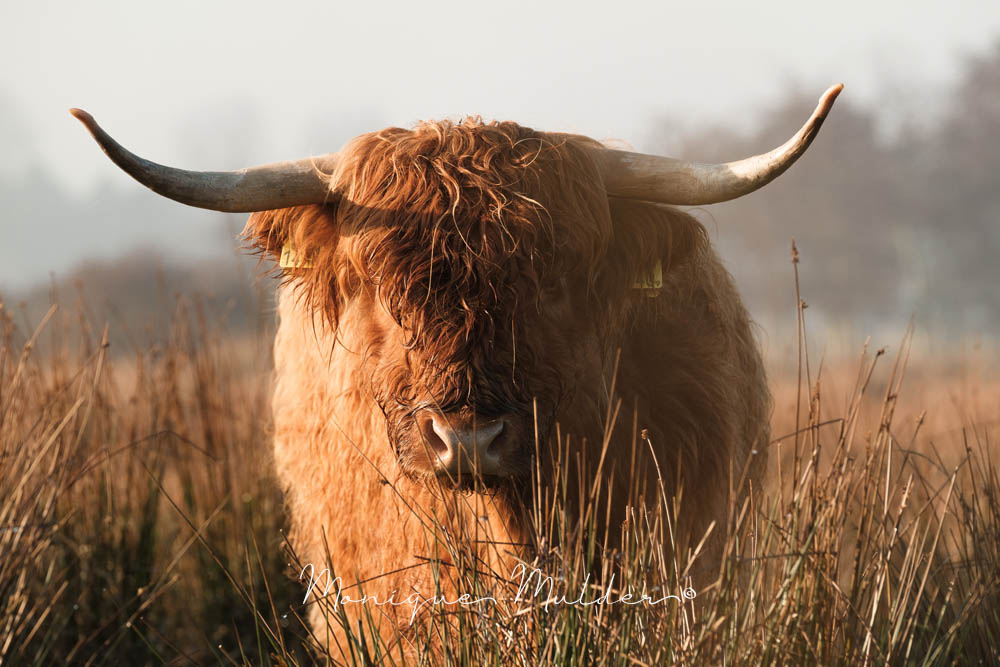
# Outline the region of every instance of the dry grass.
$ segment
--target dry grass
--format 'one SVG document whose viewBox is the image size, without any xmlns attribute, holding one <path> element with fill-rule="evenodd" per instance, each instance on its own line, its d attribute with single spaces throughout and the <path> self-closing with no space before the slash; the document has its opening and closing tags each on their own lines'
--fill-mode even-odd
<svg viewBox="0 0 1000 667">
<path fill-rule="evenodd" d="M 544 605 L 546 595 L 515 600 L 517 586 L 476 566 L 461 543 L 449 544 L 455 576 L 472 599 L 490 596 L 496 601 L 473 605 L 429 605 L 409 636 L 385 646 L 367 626 L 351 627 L 349 644 L 310 650 L 296 562 L 281 537 L 285 520 L 270 469 L 267 336 L 236 344 L 189 304 L 180 301 L 166 342 L 113 356 L 84 317 L 64 317 L 55 311 L 29 331 L 0 310 L 0 664 L 307 664 L 331 661 L 355 663 L 568 664 L 995 664 L 1000 657 L 1000 494 L 994 450 L 1000 416 L 1000 389 L 981 363 L 942 367 L 942 360 L 920 359 L 907 364 L 907 337 L 897 355 L 866 354 L 859 360 L 810 366 L 804 346 L 801 366 L 773 373 L 776 401 L 770 487 L 731 511 L 724 565 L 709 577 L 688 577 L 696 545 L 658 546 L 684 508 L 682 497 L 635 509 L 621 545 L 601 545 L 590 539 L 610 489 L 596 488 L 594 507 L 582 528 L 562 521 L 560 484 L 538 489 L 537 532 L 545 538 L 529 564 L 553 576 L 551 596 L 600 598 L 615 575 L 612 600 L 626 590 L 682 597 L 655 605 Z M 631 419 L 619 416 L 609 427 L 632 428 Z M 697 597 L 686 599 L 681 592 L 694 585 Z"/>
</svg>

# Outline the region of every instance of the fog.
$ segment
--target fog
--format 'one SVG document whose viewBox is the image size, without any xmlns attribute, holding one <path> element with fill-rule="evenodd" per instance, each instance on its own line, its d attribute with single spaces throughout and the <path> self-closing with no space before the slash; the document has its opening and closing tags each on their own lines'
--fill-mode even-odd
<svg viewBox="0 0 1000 667">
<path fill-rule="evenodd" d="M 789 244 L 795 238 L 802 254 L 802 287 L 815 323 L 869 333 L 897 329 L 910 320 L 944 338 L 989 338 L 1000 322 L 1000 271 L 994 258 L 1000 250 L 1000 4 L 847 2 L 809 10 L 785 0 L 761 6 L 713 2 L 681 7 L 630 2 L 608 5 L 508 5 L 504 12 L 454 3 L 409 4 L 385 11 L 331 3 L 291 3 L 279 12 L 264 3 L 179 3 L 157 14 L 138 4 L 107 2 L 84 6 L 56 3 L 4 4 L 0 20 L 12 29 L 0 50 L 9 66 L 0 71 L 0 296 L 44 302 L 52 273 L 59 282 L 90 281 L 93 302 L 151 303 L 139 274 L 159 265 L 161 290 L 209 288 L 223 295 L 237 292 L 247 267 L 233 259 L 244 217 L 194 210 L 160 199 L 116 170 L 65 110 L 70 106 L 86 107 L 122 143 L 149 158 L 186 167 L 222 169 L 334 150 L 357 133 L 428 118 L 474 114 L 630 143 L 637 149 L 699 160 L 727 160 L 770 149 L 798 129 L 827 85 L 843 80 L 846 89 L 808 155 L 772 185 L 736 202 L 698 210 L 764 330 L 778 331 L 795 315 Z"/>
</svg>

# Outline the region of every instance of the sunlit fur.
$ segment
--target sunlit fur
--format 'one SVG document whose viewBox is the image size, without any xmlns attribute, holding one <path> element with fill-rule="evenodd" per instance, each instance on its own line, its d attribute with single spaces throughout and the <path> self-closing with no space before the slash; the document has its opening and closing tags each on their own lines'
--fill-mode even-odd
<svg viewBox="0 0 1000 667">
<path fill-rule="evenodd" d="M 655 466 L 632 460 L 632 412 L 647 431 L 670 494 L 683 487 L 685 530 L 700 531 L 712 520 L 725 520 L 731 473 L 738 478 L 755 447 L 761 452 L 750 465 L 750 481 L 757 481 L 768 436 L 769 393 L 747 315 L 733 285 L 696 219 L 669 207 L 607 198 L 586 137 L 540 133 L 513 123 L 484 123 L 475 118 L 461 123 L 427 122 L 408 130 L 394 128 L 358 137 L 342 151 L 337 171 L 330 175 L 330 203 L 253 214 L 245 235 L 262 252 L 276 257 L 288 241 L 313 267 L 287 270 L 279 305 L 280 325 L 275 345 L 275 455 L 293 523 L 292 542 L 304 562 L 326 563 L 325 552 L 344 581 L 369 580 L 364 589 L 385 599 L 391 592 L 433 594 L 427 557 L 448 559 L 419 526 L 433 515 L 456 536 L 478 541 L 530 542 L 523 516 L 537 426 L 543 448 L 550 442 L 556 422 L 589 461 L 598 461 L 616 356 L 621 349 L 614 399 L 623 399 L 622 424 L 611 443 L 603 474 L 613 476 L 616 489 L 657 488 Z M 520 447 L 504 461 L 510 479 L 489 494 L 458 493 L 429 474 L 427 450 L 413 426 L 414 411 L 428 407 L 512 416 Z M 658 260 L 663 264 L 664 286 L 653 299 L 632 287 L 635 278 Z M 384 635 L 407 623 L 408 609 L 382 608 Z M 483 546 L 480 557 L 502 570 L 510 548 Z M 621 492 L 611 521 L 620 521 L 626 500 Z"/>
</svg>

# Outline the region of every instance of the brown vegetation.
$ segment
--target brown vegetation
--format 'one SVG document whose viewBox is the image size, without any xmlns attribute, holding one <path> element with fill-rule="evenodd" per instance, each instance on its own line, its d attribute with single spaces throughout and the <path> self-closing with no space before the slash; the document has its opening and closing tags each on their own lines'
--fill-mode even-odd
<svg viewBox="0 0 1000 667">
<path fill-rule="evenodd" d="M 1000 635 L 1000 486 L 995 465 L 999 389 L 981 362 L 941 370 L 942 358 L 907 360 L 904 353 L 885 356 L 871 350 L 861 361 L 807 365 L 774 373 L 775 409 L 770 491 L 731 511 L 726 561 L 714 584 L 696 590 L 696 598 L 656 605 L 548 605 L 540 598 L 511 602 L 517 588 L 491 579 L 459 558 L 454 574 L 473 597 L 495 594 L 498 604 L 435 606 L 408 645 L 384 646 L 370 626 L 351 626 L 349 643 L 333 659 L 358 663 L 381 658 L 392 664 L 435 645 L 448 658 L 468 663 L 657 664 L 670 659 L 697 664 L 766 664 L 776 661 L 818 664 L 959 664 L 996 662 Z M 187 301 L 180 301 L 166 344 L 115 357 L 85 319 L 54 312 L 31 334 L 4 316 L 0 379 L 0 656 L 5 664 L 192 664 L 307 664 L 322 658 L 303 647 L 310 641 L 294 555 L 284 551 L 282 505 L 271 474 L 267 416 L 269 338 L 232 341 Z M 554 576 L 554 594 L 575 599 L 588 572 L 615 573 L 614 590 L 658 590 L 683 595 L 690 552 L 679 548 L 676 557 L 657 546 L 684 507 L 683 497 L 636 511 L 627 533 L 633 548 L 610 559 L 573 526 L 562 525 L 558 492 L 534 519 L 536 527 L 554 537 L 531 564 Z M 32 349 L 45 337 L 51 349 L 42 356 Z M 460 544 L 442 544 L 458 556 Z M 623 415 L 617 427 L 632 428 Z"/>
</svg>

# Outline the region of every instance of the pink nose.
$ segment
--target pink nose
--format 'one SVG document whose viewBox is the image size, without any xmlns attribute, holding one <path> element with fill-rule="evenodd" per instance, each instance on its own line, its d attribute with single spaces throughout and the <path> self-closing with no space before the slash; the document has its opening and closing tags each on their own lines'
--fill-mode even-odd
<svg viewBox="0 0 1000 667">
<path fill-rule="evenodd" d="M 421 431 L 436 460 L 436 467 L 440 473 L 453 476 L 478 472 L 482 475 L 501 475 L 505 419 L 463 419 L 455 415 L 445 415 L 431 410 L 421 421 Z"/>
</svg>

